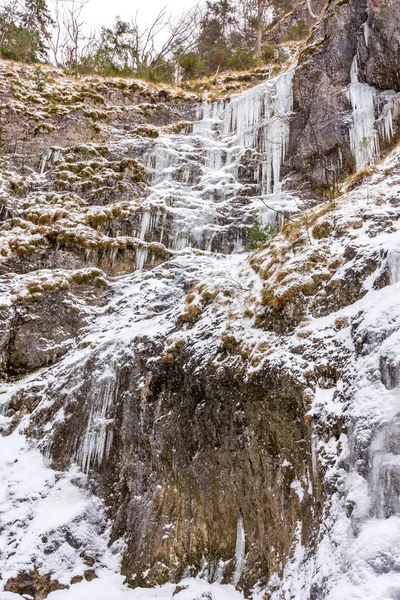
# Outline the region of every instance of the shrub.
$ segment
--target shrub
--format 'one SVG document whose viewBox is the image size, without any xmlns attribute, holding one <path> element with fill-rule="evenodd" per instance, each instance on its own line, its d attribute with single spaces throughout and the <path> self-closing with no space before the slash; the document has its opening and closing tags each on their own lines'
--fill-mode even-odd
<svg viewBox="0 0 400 600">
<path fill-rule="evenodd" d="M 275 49 L 273 45 L 274 44 L 268 43 L 263 47 L 262 52 L 262 56 L 265 62 L 269 63 L 273 61 L 275 56 Z"/>
<path fill-rule="evenodd" d="M 245 50 L 235 50 L 229 58 L 229 67 L 234 70 L 246 70 L 251 68 L 255 66 L 256 62 L 256 58 L 254 57 L 253 53 Z"/>
<path fill-rule="evenodd" d="M 182 69 L 183 73 L 184 80 L 191 79 L 195 77 L 198 73 L 199 68 L 201 63 L 200 59 L 197 57 L 195 53 L 191 52 L 177 57 L 177 62 L 181 69 Z"/>
<path fill-rule="evenodd" d="M 309 33 L 309 28 L 307 24 L 304 20 L 299 20 L 294 24 L 290 27 L 286 34 L 282 35 L 281 41 L 287 41 L 291 40 L 298 41 L 306 38 Z"/>
<path fill-rule="evenodd" d="M 40 91 L 43 91 L 48 78 L 47 74 L 43 72 L 40 66 L 39 66 L 35 68 L 33 75 L 33 81 L 36 89 Z"/>
<path fill-rule="evenodd" d="M 249 242 L 246 247 L 249 250 L 255 250 L 267 242 L 275 236 L 277 232 L 276 228 L 272 223 L 263 224 L 258 217 L 254 217 L 253 224 L 250 233 L 250 238 Z"/>
</svg>

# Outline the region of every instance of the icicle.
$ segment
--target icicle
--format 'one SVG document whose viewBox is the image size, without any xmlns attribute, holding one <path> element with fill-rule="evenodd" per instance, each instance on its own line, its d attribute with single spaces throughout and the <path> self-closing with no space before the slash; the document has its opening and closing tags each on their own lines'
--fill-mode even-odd
<svg viewBox="0 0 400 600">
<path fill-rule="evenodd" d="M 358 79 L 358 61 L 356 56 L 352 62 L 351 75 L 351 83 L 348 90 L 347 96 L 353 108 L 353 122 L 350 131 L 350 143 L 353 155 L 355 159 L 357 172 L 362 170 L 375 163 L 379 154 L 379 139 L 378 134 L 375 128 L 375 119 L 374 100 L 376 92 L 374 88 L 364 83 L 360 83 Z"/>
<path fill-rule="evenodd" d="M 400 280 L 400 250 L 394 249 L 389 252 L 388 256 L 387 261 L 389 276 L 390 285 L 396 285 Z"/>
<path fill-rule="evenodd" d="M 138 270 L 142 270 L 147 259 L 148 255 L 148 250 L 145 246 L 141 248 L 137 248 L 136 251 L 135 262 L 136 260 L 136 269 Z"/>
<path fill-rule="evenodd" d="M 45 170 L 47 162 L 51 155 L 52 151 L 53 150 L 49 149 L 45 151 L 44 151 L 41 158 L 41 161 L 39 169 L 40 174 L 43 174 Z"/>
<path fill-rule="evenodd" d="M 369 44 L 369 29 L 368 22 L 365 22 L 363 26 L 362 26 L 364 37 L 365 43 L 368 48 Z"/>
<path fill-rule="evenodd" d="M 152 216 L 151 211 L 147 210 L 142 213 L 141 226 L 139 234 L 139 240 L 145 241 L 146 236 L 149 230 L 152 226 Z M 148 255 L 148 247 L 140 247 L 136 249 L 135 260 L 136 266 L 136 270 L 142 270 L 147 259 Z"/>
<path fill-rule="evenodd" d="M 238 518 L 237 525 L 237 534 L 235 556 L 235 570 L 233 576 L 232 582 L 235 587 L 240 579 L 244 564 L 245 558 L 245 532 L 243 522 L 243 518 L 241 513 Z"/>
<path fill-rule="evenodd" d="M 139 235 L 139 239 L 144 241 L 150 226 L 151 222 L 151 212 L 149 211 L 144 211 L 142 215 L 141 222 L 141 227 Z"/>
<path fill-rule="evenodd" d="M 77 454 L 77 461 L 80 465 L 83 471 L 87 473 L 92 465 L 100 465 L 105 457 L 107 458 L 111 448 L 113 436 L 112 426 L 113 424 L 113 419 L 108 417 L 115 396 L 116 390 L 115 373 L 108 372 L 93 381 L 90 397 L 91 410 L 89 415 L 88 422 L 82 443 Z"/>
<path fill-rule="evenodd" d="M 385 106 L 382 114 L 379 120 L 379 130 L 380 136 L 388 142 L 390 142 L 394 134 L 393 117 L 393 103 L 391 99 L 390 102 Z"/>
<path fill-rule="evenodd" d="M 50 162 L 53 164 L 59 160 L 61 153 L 60 149 L 54 148 L 50 148 L 43 152 L 41 159 L 39 170 L 40 174 L 43 174 L 45 170 L 47 163 Z"/>
</svg>

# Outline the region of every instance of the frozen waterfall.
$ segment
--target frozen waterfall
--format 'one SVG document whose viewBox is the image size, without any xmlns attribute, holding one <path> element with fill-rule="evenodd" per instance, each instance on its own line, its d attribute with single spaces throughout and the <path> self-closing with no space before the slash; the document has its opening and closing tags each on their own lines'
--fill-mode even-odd
<svg viewBox="0 0 400 600">
<path fill-rule="evenodd" d="M 353 60 L 350 76 L 351 82 L 347 92 L 347 96 L 353 108 L 350 132 L 350 145 L 352 153 L 355 159 L 357 172 L 367 168 L 377 162 L 380 154 L 380 139 L 390 143 L 394 133 L 393 118 L 399 109 L 399 102 L 394 92 L 384 99 L 385 103 L 378 118 L 376 118 L 376 103 L 377 90 L 366 83 L 359 82 L 358 61 L 357 56 Z"/>
<path fill-rule="evenodd" d="M 356 56 L 353 61 L 350 75 L 351 81 L 348 92 L 348 98 L 353 108 L 352 122 L 350 130 L 350 144 L 352 152 L 356 162 L 356 170 L 360 171 L 375 163 L 379 154 L 379 138 L 377 130 L 375 128 L 375 116 L 374 101 L 376 92 L 374 88 L 365 83 L 360 83 L 358 75 L 358 60 Z"/>
<path fill-rule="evenodd" d="M 152 238 L 159 240 L 162 235 L 165 246 L 175 251 L 191 247 L 211 251 L 230 253 L 243 248 L 241 240 L 245 229 L 252 221 L 255 213 L 265 214 L 265 220 L 275 220 L 276 214 L 265 209 L 262 199 L 268 196 L 268 205 L 281 209 L 287 200 L 282 192 L 280 179 L 281 165 L 286 153 L 289 135 L 289 119 L 293 108 L 292 81 L 294 70 L 293 65 L 288 71 L 251 89 L 232 96 L 228 101 L 203 102 L 198 107 L 196 120 L 190 129 L 176 134 L 161 134 L 146 158 L 147 168 L 151 176 L 152 187 L 148 201 L 150 210 L 160 210 L 169 215 L 172 224 L 168 232 L 163 218 L 163 232 L 148 231 Z M 143 261 L 137 260 L 140 267 Z"/>
</svg>

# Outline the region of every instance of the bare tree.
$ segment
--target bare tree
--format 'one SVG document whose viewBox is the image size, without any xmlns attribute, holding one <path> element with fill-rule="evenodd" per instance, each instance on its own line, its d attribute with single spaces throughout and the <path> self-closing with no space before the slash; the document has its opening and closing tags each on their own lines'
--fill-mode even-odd
<svg viewBox="0 0 400 600">
<path fill-rule="evenodd" d="M 262 39 L 264 20 L 264 15 L 266 4 L 266 0 L 257 0 L 257 12 L 256 31 L 256 35 L 255 54 L 260 56 L 262 48 Z"/>
<path fill-rule="evenodd" d="M 67 36 L 64 45 L 63 52 L 67 59 L 68 64 L 71 65 L 74 70 L 75 77 L 78 77 L 78 62 L 80 51 L 80 46 L 83 40 L 85 23 L 82 17 L 83 10 L 88 2 L 88 0 L 71 0 L 66 6 L 63 18 L 63 23 Z"/>
<path fill-rule="evenodd" d="M 158 14 L 153 22 L 148 26 L 140 24 L 138 12 L 129 23 L 117 18 L 112 28 L 102 28 L 99 41 L 98 50 L 99 55 L 111 66 L 131 70 L 140 75 L 142 71 L 150 68 L 155 70 L 165 63 L 165 61 L 179 54 L 187 52 L 195 45 L 196 35 L 200 20 L 199 10 L 195 8 L 185 13 L 174 22 L 164 9 Z"/>
<path fill-rule="evenodd" d="M 79 68 L 86 59 L 93 54 L 98 42 L 94 33 L 89 33 L 83 15 L 83 11 L 90 0 L 56 0 L 55 5 L 55 19 L 56 23 L 51 46 L 54 58 L 56 64 L 70 67 L 73 71 L 77 79 L 79 72 Z"/>
<path fill-rule="evenodd" d="M 167 56 L 176 54 L 177 52 L 184 53 L 190 51 L 196 43 L 196 35 L 199 28 L 201 17 L 201 11 L 198 6 L 196 6 L 185 13 L 178 19 L 173 21 L 170 17 L 168 21 L 169 36 L 156 53 L 156 60 L 164 60 Z"/>
<path fill-rule="evenodd" d="M 65 42 L 65 32 L 63 24 L 63 12 L 65 3 L 61 0 L 53 0 L 52 7 L 54 25 L 53 26 L 53 30 L 49 40 L 49 45 L 53 61 L 56 66 L 60 67 L 62 66 L 61 53 L 61 49 Z"/>
</svg>

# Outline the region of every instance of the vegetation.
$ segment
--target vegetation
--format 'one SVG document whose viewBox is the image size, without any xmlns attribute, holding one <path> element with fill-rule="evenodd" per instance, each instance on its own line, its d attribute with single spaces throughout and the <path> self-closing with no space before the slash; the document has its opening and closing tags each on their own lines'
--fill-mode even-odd
<svg viewBox="0 0 400 600">
<path fill-rule="evenodd" d="M 24 0 L 20 2 L 17 0 L 6 0 L 1 3 L 0 7 L 0 57 L 27 63 L 37 62 L 46 58 L 47 54 L 47 40 L 50 35 L 50 29 L 54 23 L 46 4 L 46 0 Z"/>
<path fill-rule="evenodd" d="M 122 76 L 143 78 L 155 82 L 170 82 L 210 76 L 228 70 L 247 70 L 279 59 L 279 53 L 271 43 L 266 40 L 266 32 L 270 24 L 291 7 L 291 0 L 207 0 L 205 7 L 195 6 L 173 21 L 164 8 L 149 26 L 142 26 L 137 14 L 129 22 L 118 18 L 109 26 L 103 26 L 99 32 L 90 33 L 84 18 L 84 9 L 89 0 L 52 0 L 52 13 L 44 0 L 0 0 L 0 56 L 24 63 L 42 62 L 49 61 L 78 76 L 92 73 L 107 76 Z M 287 39 L 299 40 L 308 33 L 308 25 L 303 21 L 298 21 L 286 35 Z M 45 85 L 38 71 L 38 90 Z"/>
<path fill-rule="evenodd" d="M 276 227 L 272 223 L 263 224 L 258 217 L 254 217 L 253 224 L 250 233 L 250 239 L 247 245 L 247 249 L 252 250 L 256 250 L 262 245 L 266 243 L 274 237 L 277 233 Z"/>
</svg>

